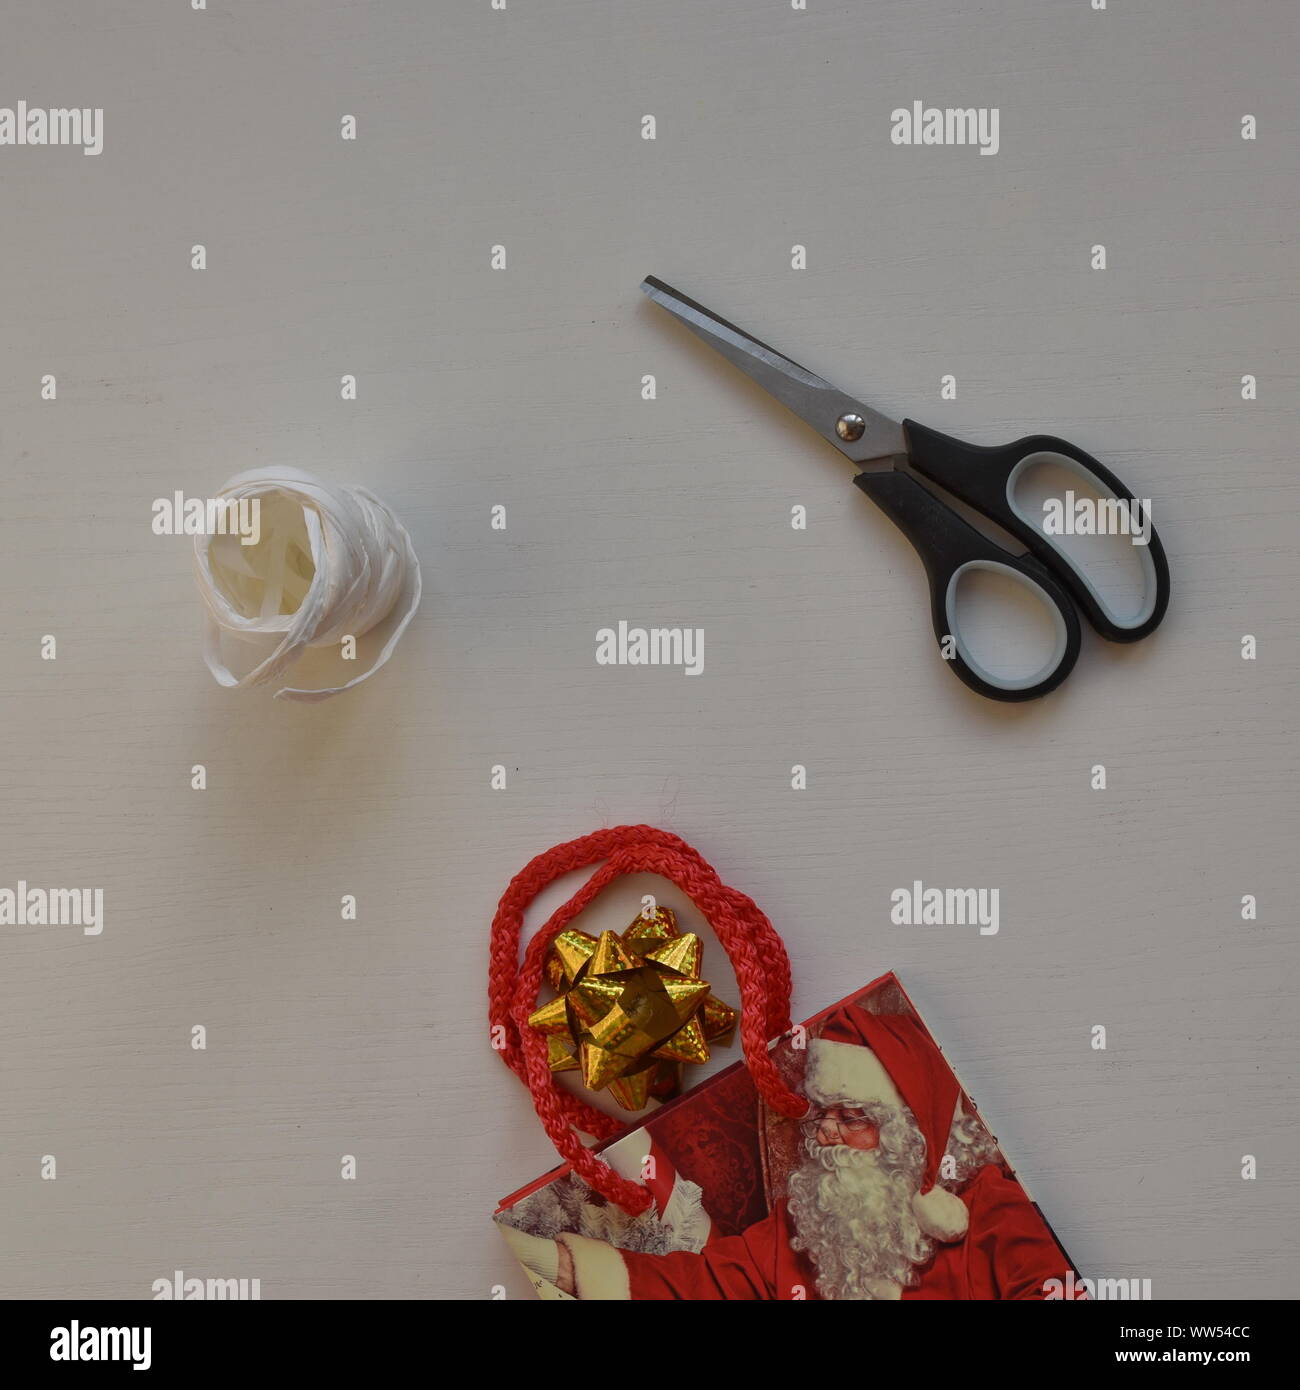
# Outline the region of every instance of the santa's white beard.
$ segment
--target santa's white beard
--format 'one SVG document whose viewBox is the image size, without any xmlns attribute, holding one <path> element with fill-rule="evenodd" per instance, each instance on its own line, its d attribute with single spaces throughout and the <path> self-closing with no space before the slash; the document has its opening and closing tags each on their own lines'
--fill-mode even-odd
<svg viewBox="0 0 1300 1390">
<path fill-rule="evenodd" d="M 897 1298 L 902 1288 L 920 1283 L 917 1267 L 931 1259 L 935 1243 L 921 1231 L 911 1206 L 912 1198 L 918 1190 L 924 1157 L 924 1138 L 909 1115 L 891 1109 L 880 1126 L 880 1147 L 865 1151 L 842 1145 L 821 1146 L 812 1134 L 805 1134 L 805 1160 L 788 1181 L 788 1205 L 795 1232 L 793 1247 L 808 1254 L 816 1267 L 818 1291 L 824 1299 L 865 1300 Z"/>
</svg>

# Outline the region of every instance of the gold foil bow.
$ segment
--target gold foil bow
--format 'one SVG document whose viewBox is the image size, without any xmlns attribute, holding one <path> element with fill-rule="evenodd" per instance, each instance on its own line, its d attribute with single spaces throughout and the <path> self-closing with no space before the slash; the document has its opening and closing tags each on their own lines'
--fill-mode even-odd
<svg viewBox="0 0 1300 1390">
<path fill-rule="evenodd" d="M 547 1036 L 550 1071 L 581 1070 L 584 1083 L 593 1090 L 608 1089 L 620 1108 L 640 1111 L 652 1097 L 666 1100 L 681 1092 L 682 1064 L 705 1062 L 710 1056 L 710 1044 L 727 1045 L 732 1041 L 738 1012 L 712 995 L 709 983 L 701 978 L 702 943 L 696 934 L 679 932 L 673 910 L 658 906 L 652 915 L 640 914 L 622 934 L 607 929 L 598 939 L 573 928 L 556 937 L 546 960 L 546 978 L 559 996 L 530 1015 L 528 1024 Z"/>
</svg>

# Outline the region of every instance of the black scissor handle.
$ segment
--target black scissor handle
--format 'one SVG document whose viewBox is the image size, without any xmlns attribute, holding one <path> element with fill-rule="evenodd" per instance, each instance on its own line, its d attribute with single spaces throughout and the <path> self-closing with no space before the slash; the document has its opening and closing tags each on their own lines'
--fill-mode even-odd
<svg viewBox="0 0 1300 1390">
<path fill-rule="evenodd" d="M 913 478 L 896 470 L 858 473 L 854 481 L 904 532 L 922 559 L 929 580 L 933 629 L 956 675 L 975 692 L 999 701 L 1018 702 L 1037 698 L 1056 688 L 1071 671 L 1079 655 L 1081 632 L 1078 615 L 1067 594 L 1043 565 L 1031 556 L 1015 556 L 990 541 Z M 1024 678 L 1007 678 L 985 669 L 963 639 L 957 608 L 957 589 L 962 576 L 979 568 L 1010 576 L 1034 592 L 1053 617 L 1056 639 L 1053 654 L 1040 670 Z"/>
<path fill-rule="evenodd" d="M 1169 568 L 1163 546 L 1153 526 L 1138 554 L 1145 578 L 1143 598 L 1136 612 L 1127 615 L 1111 610 L 1086 573 L 1015 501 L 1016 484 L 1025 471 L 1040 463 L 1057 464 L 1076 474 L 1102 496 L 1140 505 L 1121 480 L 1090 455 L 1061 438 L 1047 435 L 1028 436 L 1005 446 L 981 447 L 945 435 L 909 420 L 904 422 L 911 466 L 1010 532 L 1062 580 L 1098 632 L 1111 641 L 1131 642 L 1147 636 L 1159 625 L 1167 608 L 1170 592 Z"/>
</svg>

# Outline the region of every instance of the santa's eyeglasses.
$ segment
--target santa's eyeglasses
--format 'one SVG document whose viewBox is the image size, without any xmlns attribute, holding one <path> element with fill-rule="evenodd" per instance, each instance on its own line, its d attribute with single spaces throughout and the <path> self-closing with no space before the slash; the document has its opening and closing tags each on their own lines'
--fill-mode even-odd
<svg viewBox="0 0 1300 1390">
<path fill-rule="evenodd" d="M 865 1111 L 858 1108 L 835 1106 L 827 1108 L 817 1108 L 807 1118 L 806 1124 L 815 1126 L 829 1120 L 837 1124 L 840 1128 L 856 1132 L 876 1128 L 877 1121 Z"/>
</svg>

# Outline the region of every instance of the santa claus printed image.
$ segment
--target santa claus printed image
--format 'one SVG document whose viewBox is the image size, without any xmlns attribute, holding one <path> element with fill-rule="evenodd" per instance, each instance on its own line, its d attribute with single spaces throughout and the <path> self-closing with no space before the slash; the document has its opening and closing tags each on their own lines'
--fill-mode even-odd
<svg viewBox="0 0 1300 1390">
<path fill-rule="evenodd" d="M 643 1173 L 650 1154 L 655 1207 L 632 1219 L 568 1174 L 504 1207 L 497 1217 L 507 1241 L 542 1296 L 590 1299 L 849 1299 L 1042 1299 L 1067 1278 L 1072 1266 L 892 975 L 809 1024 L 805 1049 L 784 1040 L 774 1054 L 788 1078 L 811 1102 L 808 1117 L 794 1122 L 767 1114 L 742 1067 L 723 1073 L 602 1153 L 626 1177 Z"/>
</svg>

